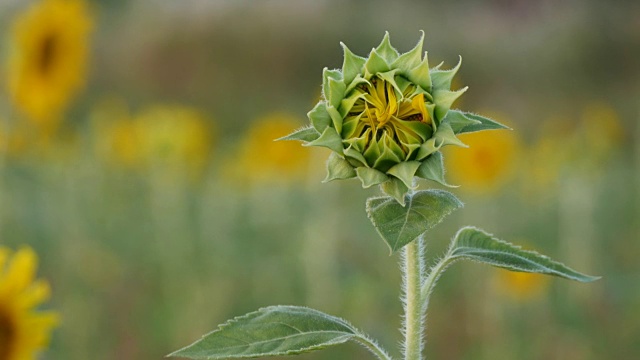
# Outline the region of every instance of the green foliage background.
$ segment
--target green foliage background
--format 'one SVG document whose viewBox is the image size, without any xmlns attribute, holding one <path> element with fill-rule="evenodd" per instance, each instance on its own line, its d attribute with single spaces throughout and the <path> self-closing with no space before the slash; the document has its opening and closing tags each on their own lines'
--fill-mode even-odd
<svg viewBox="0 0 640 360">
<path fill-rule="evenodd" d="M 90 109 L 105 96 L 123 97 L 134 110 L 152 102 L 185 103 L 203 110 L 214 118 L 219 136 L 206 174 L 195 183 L 162 171 L 115 170 L 86 152 L 74 158 L 5 160 L 0 171 L 0 243 L 15 247 L 29 243 L 41 256 L 40 274 L 52 282 L 52 305 L 64 318 L 45 359 L 156 359 L 191 342 L 227 319 L 272 304 L 306 305 L 347 319 L 391 348 L 400 340 L 399 272 L 396 261 L 367 219 L 364 201 L 377 190 L 362 190 L 358 181 L 319 184 L 324 175 L 313 171 L 305 180 L 257 183 L 238 187 L 224 177 L 223 164 L 233 160 L 233 150 L 260 115 L 281 110 L 299 116 L 301 126 L 320 91 L 322 67 L 341 67 L 341 40 L 358 54 L 366 54 L 388 29 L 394 44 L 406 52 L 415 42 L 419 29 L 424 29 L 431 62 L 454 65 L 460 53 L 465 61 L 459 74 L 470 88 L 459 107 L 466 110 L 487 109 L 505 114 L 525 145 L 545 136 L 539 124 L 555 116 L 577 119 L 587 105 L 603 101 L 617 111 L 624 135 L 603 162 L 588 146 L 564 164 L 555 181 L 531 192 L 523 186 L 531 176 L 524 158 L 515 178 L 491 193 L 476 194 L 453 189 L 466 205 L 429 233 L 426 246 L 433 255 L 442 253 L 460 225 L 477 225 L 501 238 L 525 244 L 586 273 L 604 276 L 600 281 L 588 285 L 551 279 L 531 301 L 496 293 L 497 269 L 469 263 L 457 265 L 445 274 L 434 294 L 428 316 L 428 359 L 635 359 L 640 357 L 640 220 L 640 155 L 639 98 L 640 5 L 625 1 L 611 6 L 599 1 L 539 2 L 438 2 L 399 1 L 392 3 L 374 1 L 212 2 L 192 0 L 178 2 L 119 1 L 94 3 L 97 12 L 89 85 L 67 116 L 66 127 L 87 138 Z M 368 356 L 362 348 L 351 344 L 299 357 L 303 359 L 353 359 Z M 18 0 L 0 5 L 0 23 L 4 27 L 23 6 Z M 4 94 L 0 106 L 4 118 L 14 113 Z M 79 142 L 89 149 L 92 139 Z"/>
</svg>

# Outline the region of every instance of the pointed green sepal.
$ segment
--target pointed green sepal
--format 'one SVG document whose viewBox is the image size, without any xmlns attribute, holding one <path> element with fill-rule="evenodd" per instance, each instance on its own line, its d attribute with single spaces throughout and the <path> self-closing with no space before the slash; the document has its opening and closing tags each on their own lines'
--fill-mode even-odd
<svg viewBox="0 0 640 360">
<path fill-rule="evenodd" d="M 347 161 L 348 161 L 356 168 L 365 166 L 366 168 L 367 162 L 363 155 L 359 152 L 351 147 L 348 147 L 344 152 Z"/>
<path fill-rule="evenodd" d="M 477 114 L 463 112 L 464 117 L 480 122 L 478 123 L 469 125 L 460 130 L 459 133 L 466 133 L 487 130 L 506 129 L 511 130 L 511 128 L 500 123 L 494 120 Z"/>
<path fill-rule="evenodd" d="M 444 61 L 440 62 L 439 64 L 432 68 L 431 69 L 432 73 L 434 71 L 440 71 L 440 68 L 444 65 Z"/>
<path fill-rule="evenodd" d="M 436 105 L 435 112 L 436 117 L 440 120 L 444 119 L 447 113 L 453 104 L 463 93 L 467 91 L 468 87 L 466 87 L 456 91 L 442 90 L 438 90 L 434 91 L 434 100 Z"/>
<path fill-rule="evenodd" d="M 416 155 L 416 160 L 420 161 L 439 150 L 439 148 L 436 144 L 436 138 L 434 137 L 421 144 Z"/>
<path fill-rule="evenodd" d="M 414 48 L 408 52 L 401 55 L 391 64 L 391 68 L 396 68 L 400 70 L 401 74 L 406 75 L 412 69 L 420 65 L 423 46 L 425 36 L 424 31 L 420 30 L 420 38 L 418 42 Z"/>
<path fill-rule="evenodd" d="M 332 105 L 328 105 L 326 108 L 329 115 L 336 130 L 339 134 L 342 130 L 343 118 L 340 114 L 338 110 Z"/>
<path fill-rule="evenodd" d="M 323 70 L 323 80 L 322 87 L 324 98 L 329 101 L 330 90 L 329 83 L 329 79 L 333 79 L 334 80 L 339 81 L 343 79 L 342 73 L 338 70 L 329 70 L 326 66 Z"/>
<path fill-rule="evenodd" d="M 455 67 L 449 70 L 436 70 L 431 73 L 432 82 L 434 90 L 450 90 L 452 81 L 455 76 L 460 68 L 462 63 L 462 58 L 460 55 L 458 63 Z"/>
<path fill-rule="evenodd" d="M 385 60 L 388 65 L 394 62 L 399 56 L 398 51 L 391 45 L 388 30 L 385 34 L 383 39 L 379 46 L 376 49 L 377 53 Z"/>
<path fill-rule="evenodd" d="M 321 134 L 312 127 L 303 127 L 286 136 L 277 139 L 274 141 L 291 140 L 295 140 L 302 141 L 308 143 L 312 142 L 316 140 L 321 137 Z"/>
<path fill-rule="evenodd" d="M 461 147 L 468 148 L 468 145 L 464 144 L 461 140 L 457 138 L 450 125 L 446 123 L 442 123 L 436 132 L 435 137 L 436 142 L 435 143 L 438 149 L 444 146 L 451 145 L 459 146 Z"/>
<path fill-rule="evenodd" d="M 397 93 L 396 95 L 399 97 L 403 94 L 402 93 L 401 89 L 397 83 L 396 80 L 395 74 L 397 73 L 398 69 L 394 69 L 389 71 L 377 74 L 379 78 L 380 78 L 386 81 L 392 85 Z"/>
<path fill-rule="evenodd" d="M 342 139 L 335 129 L 331 127 L 327 127 L 320 137 L 310 142 L 303 144 L 303 146 L 314 146 L 325 147 L 330 149 L 342 155 L 343 153 Z"/>
<path fill-rule="evenodd" d="M 401 207 L 405 207 L 405 197 L 410 189 L 399 179 L 394 177 L 390 177 L 389 180 L 381 184 L 381 190 L 395 200 Z"/>
<path fill-rule="evenodd" d="M 445 122 L 441 124 L 439 128 L 436 131 L 433 137 L 422 144 L 418 150 L 416 157 L 416 160 L 423 160 L 428 156 L 434 153 L 444 146 L 453 145 L 462 147 L 467 148 L 468 146 L 458 139 L 449 124 Z"/>
<path fill-rule="evenodd" d="M 327 99 L 328 103 L 332 106 L 336 108 L 340 106 L 341 102 L 345 95 L 346 87 L 342 80 L 336 80 L 332 78 L 328 78 L 328 87 L 329 91 Z"/>
<path fill-rule="evenodd" d="M 460 258 L 473 260 L 512 271 L 544 274 L 556 276 L 581 282 L 591 282 L 601 278 L 583 274 L 534 251 L 524 250 L 520 247 L 496 238 L 492 235 L 473 227 L 466 227 L 459 230 L 453 240 L 447 255 L 452 261 Z"/>
<path fill-rule="evenodd" d="M 317 131 L 320 135 L 332 122 L 332 120 L 327 110 L 326 101 L 320 101 L 312 110 L 307 113 L 307 115 L 312 125 Z"/>
<path fill-rule="evenodd" d="M 358 56 L 351 52 L 345 44 L 341 42 L 340 45 L 342 46 L 344 53 L 344 58 L 342 70 L 344 83 L 348 85 L 351 84 L 358 74 L 362 73 L 363 69 L 366 59 L 362 57 Z"/>
<path fill-rule="evenodd" d="M 353 167 L 350 163 L 333 151 L 329 157 L 326 164 L 327 171 L 327 175 L 323 182 L 324 183 L 329 182 L 335 180 L 348 179 L 356 177 L 356 172 Z"/>
<path fill-rule="evenodd" d="M 388 170 L 387 173 L 399 179 L 409 188 L 414 188 L 414 184 L 413 179 L 420 165 L 420 161 L 408 161 L 404 162 L 401 162 L 395 165 Z"/>
<path fill-rule="evenodd" d="M 478 120 L 473 119 L 465 115 L 462 111 L 458 110 L 449 110 L 446 115 L 442 122 L 449 124 L 455 134 L 459 134 L 465 131 L 462 130 L 472 125 L 478 125 L 483 124 Z"/>
<path fill-rule="evenodd" d="M 381 184 L 389 179 L 385 174 L 379 171 L 372 168 L 366 167 L 359 167 L 355 169 L 355 170 L 359 179 L 361 180 L 363 188 L 368 188 L 375 185 Z"/>
<path fill-rule="evenodd" d="M 440 190 L 422 190 L 404 196 L 400 204 L 389 197 L 370 198 L 367 202 L 367 214 L 379 234 L 387 244 L 393 253 L 421 236 L 441 222 L 453 211 L 464 206 L 453 194 Z"/>
<path fill-rule="evenodd" d="M 355 78 L 349 84 L 346 89 L 345 94 L 350 94 L 358 85 L 362 84 L 366 84 L 370 85 L 370 82 L 361 75 L 363 74 L 357 74 Z"/>
<path fill-rule="evenodd" d="M 365 78 L 370 79 L 374 75 L 381 72 L 385 72 L 390 70 L 389 64 L 385 61 L 383 57 L 373 48 L 364 66 L 365 70 Z"/>
<path fill-rule="evenodd" d="M 431 91 L 432 87 L 432 80 L 430 74 L 428 60 L 428 55 L 425 51 L 424 57 L 422 61 L 419 65 L 412 69 L 406 74 L 409 80 L 414 83 L 418 85 L 423 89 L 427 91 Z"/>
<path fill-rule="evenodd" d="M 429 180 L 434 181 L 442 185 L 447 187 L 454 188 L 459 187 L 457 186 L 448 184 L 445 179 L 445 170 L 442 153 L 436 151 L 425 159 L 420 165 L 420 166 L 416 172 L 416 176 L 425 179 Z"/>
<path fill-rule="evenodd" d="M 352 108 L 356 101 L 365 97 L 365 93 L 361 92 L 352 92 L 349 96 L 343 99 L 342 100 L 339 108 L 339 115 L 343 118 L 347 115 Z"/>
</svg>

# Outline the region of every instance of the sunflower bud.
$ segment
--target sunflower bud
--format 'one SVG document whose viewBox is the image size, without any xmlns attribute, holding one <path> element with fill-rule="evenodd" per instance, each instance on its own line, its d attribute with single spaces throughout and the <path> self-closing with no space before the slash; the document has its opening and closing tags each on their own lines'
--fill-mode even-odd
<svg viewBox="0 0 640 360">
<path fill-rule="evenodd" d="M 452 109 L 453 103 L 468 89 L 450 90 L 451 83 L 461 64 L 461 59 L 453 69 L 441 70 L 441 64 L 433 68 L 429 67 L 427 53 L 422 50 L 424 35 L 423 31 L 418 44 L 409 52 L 401 54 L 391 46 L 387 32 L 380 45 L 372 50 L 367 58 L 355 55 L 343 43 L 344 61 L 342 70 L 329 70 L 325 68 L 323 72 L 322 99 L 308 114 L 312 126 L 300 129 L 282 140 L 303 140 L 305 146 L 321 146 L 334 150 L 327 163 L 327 181 L 358 177 L 365 188 L 380 184 L 383 191 L 403 204 L 406 192 L 415 186 L 414 176 L 432 180 L 447 186 L 440 149 L 447 145 L 466 146 L 455 136 L 461 133 L 506 127 L 490 119 L 474 114 Z"/>
</svg>

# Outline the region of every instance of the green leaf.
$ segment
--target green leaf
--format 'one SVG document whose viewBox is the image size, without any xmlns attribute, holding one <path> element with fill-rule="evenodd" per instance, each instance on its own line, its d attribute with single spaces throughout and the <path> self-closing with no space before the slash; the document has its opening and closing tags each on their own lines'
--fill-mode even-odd
<svg viewBox="0 0 640 360">
<path fill-rule="evenodd" d="M 463 112 L 464 117 L 480 122 L 478 123 L 469 125 L 461 129 L 458 133 L 465 133 L 481 131 L 486 130 L 503 129 L 507 129 L 512 130 L 509 127 L 489 118 L 476 114 L 471 113 Z"/>
<path fill-rule="evenodd" d="M 375 169 L 367 167 L 359 167 L 355 169 L 355 170 L 362 183 L 363 188 L 368 188 L 374 185 L 380 184 L 388 180 L 388 177 L 383 173 Z"/>
<path fill-rule="evenodd" d="M 313 126 L 319 134 L 323 132 L 332 122 L 331 116 L 329 114 L 327 110 L 326 103 L 325 101 L 320 101 L 312 110 L 307 113 L 308 118 Z"/>
<path fill-rule="evenodd" d="M 385 60 L 387 64 L 390 64 L 398 58 L 399 54 L 397 50 L 391 45 L 388 30 L 385 34 L 383 39 L 379 46 L 375 49 L 381 57 Z"/>
<path fill-rule="evenodd" d="M 169 355 L 173 357 L 184 357 L 192 359 L 230 359 L 290 355 L 294 355 L 317 350 L 354 340 L 368 347 L 381 359 L 391 359 L 385 352 L 346 321 L 309 308 L 293 306 L 271 306 L 233 319 L 222 325 L 216 330 L 206 335 L 201 339 L 190 345 Z"/>
<path fill-rule="evenodd" d="M 439 151 L 435 152 L 426 158 L 421 164 L 416 173 L 416 176 L 429 180 L 431 180 L 445 186 L 454 188 L 458 186 L 451 185 L 447 183 L 444 176 L 445 174 L 445 169 L 442 155 Z"/>
<path fill-rule="evenodd" d="M 276 139 L 276 141 L 287 140 L 297 140 L 305 142 L 312 142 L 318 139 L 321 135 L 312 127 L 303 127 L 286 136 Z"/>
<path fill-rule="evenodd" d="M 590 276 L 578 272 L 564 265 L 536 252 L 524 250 L 520 247 L 498 239 L 479 229 L 472 227 L 464 227 L 458 232 L 453 241 L 448 256 L 453 260 L 460 258 L 473 260 L 513 271 L 546 274 L 582 282 L 590 282 L 599 279 L 599 277 Z"/>
<path fill-rule="evenodd" d="M 333 127 L 327 127 L 320 137 L 310 142 L 303 144 L 303 146 L 316 146 L 325 147 L 330 149 L 340 154 L 343 154 L 342 140 L 340 136 Z M 315 129 L 311 128 L 312 129 L 315 131 Z"/>
<path fill-rule="evenodd" d="M 464 205 L 453 194 L 440 190 L 421 190 L 406 196 L 406 206 L 404 207 L 392 198 L 388 197 L 371 198 L 367 202 L 367 214 L 377 231 L 389 247 L 392 253 L 397 251 L 441 222 L 449 214 Z"/>
<path fill-rule="evenodd" d="M 343 68 L 342 69 L 345 85 L 349 86 L 353 81 L 357 75 L 361 73 L 365 63 L 366 59 L 362 57 L 358 56 L 351 52 L 345 44 L 341 42 L 340 44 L 343 48 L 344 54 Z"/>
<path fill-rule="evenodd" d="M 323 182 L 329 182 L 333 180 L 347 179 L 355 177 L 356 173 L 353 167 L 344 159 L 338 155 L 334 152 L 332 152 L 329 157 L 327 161 L 327 175 Z"/>
</svg>

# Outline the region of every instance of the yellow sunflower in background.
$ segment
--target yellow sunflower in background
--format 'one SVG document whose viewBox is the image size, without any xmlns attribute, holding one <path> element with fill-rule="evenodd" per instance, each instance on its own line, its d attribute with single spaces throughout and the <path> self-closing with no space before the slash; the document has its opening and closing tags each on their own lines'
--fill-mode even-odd
<svg viewBox="0 0 640 360">
<path fill-rule="evenodd" d="M 9 157 L 18 155 L 24 152 L 27 146 L 27 142 L 26 133 L 10 129 L 7 127 L 0 126 L 0 157 L 5 156 Z M 2 119 L 0 119 L 0 124 L 7 123 Z"/>
<path fill-rule="evenodd" d="M 499 270 L 495 272 L 494 285 L 497 291 L 504 295 L 512 301 L 523 302 L 533 301 L 542 297 L 546 294 L 549 285 L 548 280 L 544 275 L 532 273 L 505 271 Z"/>
<path fill-rule="evenodd" d="M 143 165 L 178 170 L 186 170 L 190 176 L 199 176 L 209 163 L 214 139 L 214 131 L 212 122 L 208 120 L 204 114 L 195 109 L 178 105 L 155 105 L 144 110 L 134 118 L 134 133 L 130 133 L 129 123 L 123 123 L 117 130 L 116 139 L 121 149 L 121 154 L 127 156 L 140 156 Z M 139 154 L 136 154 L 131 144 L 134 140 L 139 145 Z"/>
<path fill-rule="evenodd" d="M 86 82 L 86 73 L 90 31 L 92 27 L 92 19 L 87 3 L 81 0 L 44 0 L 35 3 L 16 19 L 11 33 L 12 41 L 8 63 L 8 89 L 15 106 L 44 131 L 52 131 L 58 123 L 62 114 L 71 100 Z"/>
<path fill-rule="evenodd" d="M 448 179 L 452 184 L 461 185 L 462 190 L 480 194 L 493 192 L 511 178 L 514 173 L 521 145 L 519 140 L 513 131 L 490 131 L 481 133 L 471 133 L 460 135 L 460 140 L 470 148 L 462 148 L 452 147 L 446 150 L 445 156 L 448 173 Z M 501 120 L 502 123 L 507 123 Z"/>
<path fill-rule="evenodd" d="M 300 126 L 300 122 L 292 115 L 284 113 L 272 113 L 257 119 L 249 128 L 248 132 L 241 141 L 236 157 L 233 159 L 231 168 L 226 169 L 233 179 L 255 184 L 259 183 L 280 182 L 289 182 L 303 179 L 309 173 L 310 149 L 301 147 L 297 143 L 274 140 L 286 135 Z"/>
<path fill-rule="evenodd" d="M 35 311 L 36 307 L 48 299 L 50 295 L 50 289 L 47 282 L 34 279 L 37 268 L 37 255 L 29 248 L 23 248 L 12 255 L 9 249 L 0 246 L 0 360 L 24 360 L 35 359 L 38 351 L 42 350 L 48 346 L 51 331 L 59 322 L 57 313 L 49 311 Z"/>
<path fill-rule="evenodd" d="M 137 127 L 130 114 L 129 108 L 127 104 L 123 99 L 110 97 L 102 100 L 95 105 L 91 112 L 93 143 L 99 157 L 103 159 L 111 165 L 115 165 L 133 168 L 137 167 L 141 165 L 141 151 L 137 131 Z"/>
<path fill-rule="evenodd" d="M 611 106 L 605 103 L 592 103 L 585 107 L 581 119 L 583 142 L 581 151 L 588 150 L 592 155 L 584 158 L 595 160 L 596 166 L 605 161 L 615 150 L 619 148 L 625 137 L 625 132 L 617 113 Z"/>
<path fill-rule="evenodd" d="M 540 195 L 546 192 L 553 193 L 548 190 L 557 187 L 557 182 L 560 176 L 561 170 L 571 163 L 571 156 L 573 149 L 577 148 L 576 141 L 576 123 L 570 118 L 554 116 L 540 122 L 538 139 L 527 149 L 524 159 L 527 165 L 523 170 L 523 184 L 525 193 L 536 196 L 531 199 L 540 199 Z"/>
</svg>

